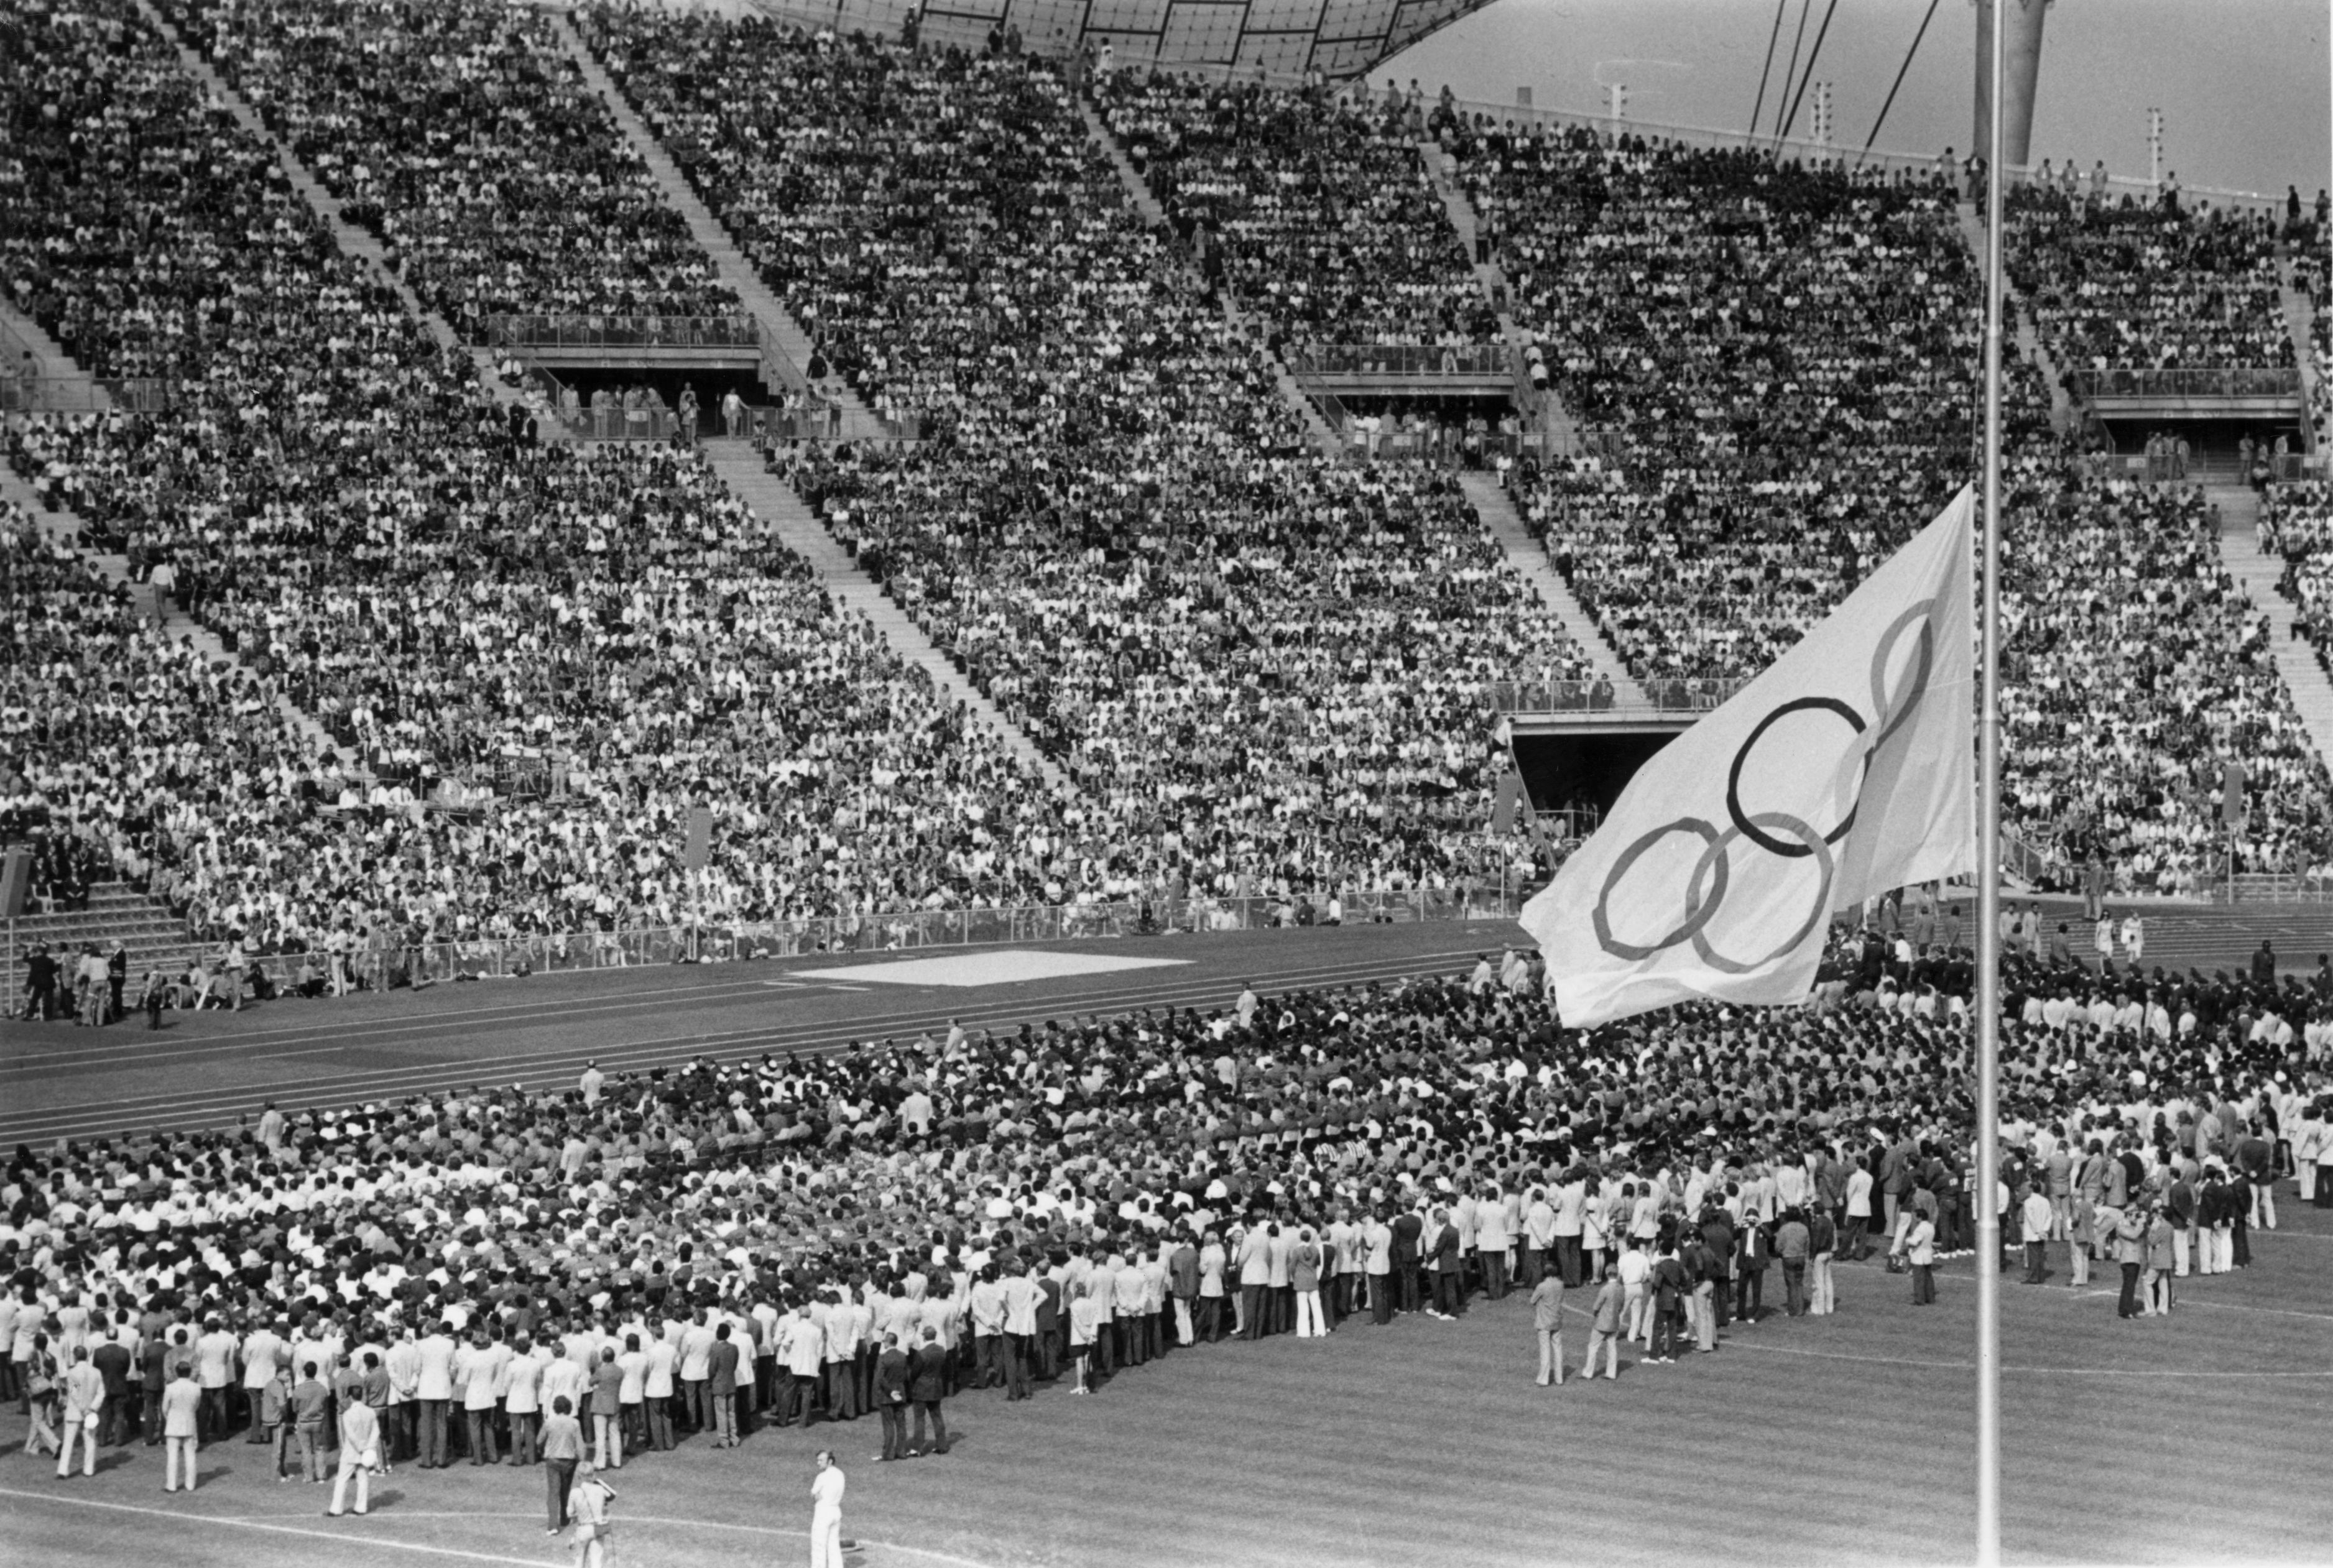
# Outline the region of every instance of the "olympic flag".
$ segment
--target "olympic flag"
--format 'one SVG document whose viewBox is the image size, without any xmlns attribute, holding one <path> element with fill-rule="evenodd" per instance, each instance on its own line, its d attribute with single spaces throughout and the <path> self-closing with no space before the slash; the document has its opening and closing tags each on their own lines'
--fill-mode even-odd
<svg viewBox="0 0 2333 1568">
<path fill-rule="evenodd" d="M 1656 754 L 1635 776 L 1600 827 L 1520 915 L 1546 956 L 1563 1023 L 1578 1028 L 1696 998 L 1778 1005 L 1803 1000 L 1810 991 L 1830 914 L 1887 890 L 1975 869 L 1972 575 L 1973 498 L 1965 488 L 1938 517 L 1763 674 Z"/>
</svg>

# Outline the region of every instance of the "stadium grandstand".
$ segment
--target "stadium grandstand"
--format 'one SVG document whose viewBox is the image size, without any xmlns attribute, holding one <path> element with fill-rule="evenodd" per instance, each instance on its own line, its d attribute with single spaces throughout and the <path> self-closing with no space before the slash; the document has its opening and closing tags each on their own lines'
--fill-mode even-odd
<svg viewBox="0 0 2333 1568">
<path fill-rule="evenodd" d="M 1581 1029 L 1514 920 L 1594 834 L 1638 770 L 1805 638 L 1972 483 L 1983 463 L 1986 245 L 1997 238 L 2010 292 L 2002 389 L 2003 1225 L 2029 1282 L 2005 1306 L 2012 1549 L 2102 1561 L 2325 1561 L 2333 1537 L 2259 1454 L 2312 1452 L 2328 1373 L 2322 1252 L 2333 1229 L 2333 508 L 2328 211 L 2028 158 L 2042 5 L 2020 0 L 2005 166 L 1773 134 L 1649 127 L 1420 88 L 1399 58 L 1473 0 L 865 0 L 554 5 L 483 0 L 22 0 L 0 16 L 0 912 L 8 923 L 0 1067 L 0 1534 L 25 1560 L 613 1562 L 1316 1563 L 1752 1554 L 1964 1561 L 1977 932 L 1967 884 L 1915 885 L 1839 913 L 1803 1009 L 1693 1003 Z M 2148 1429 L 2192 1391 L 2205 1378 L 2244 1418 L 2093 1466 L 2065 1434 Z M 2194 1487 L 2267 1492 L 2197 1538 Z"/>
</svg>

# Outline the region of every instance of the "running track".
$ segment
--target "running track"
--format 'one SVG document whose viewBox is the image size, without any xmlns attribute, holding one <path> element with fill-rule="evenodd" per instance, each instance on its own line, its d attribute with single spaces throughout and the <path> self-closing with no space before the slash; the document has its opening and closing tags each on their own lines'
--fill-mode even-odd
<svg viewBox="0 0 2333 1568">
<path fill-rule="evenodd" d="M 1505 923 L 1487 921 L 1051 944 L 1045 951 L 1183 961 L 1176 966 L 972 988 L 853 984 L 793 976 L 839 965 L 823 955 L 697 968 L 658 967 L 440 987 L 426 993 L 278 1003 L 237 1013 L 169 1014 L 159 1035 L 136 1018 L 94 1032 L 63 1025 L 0 1024 L 0 1147 L 142 1130 L 228 1125 L 265 1104 L 336 1106 L 491 1083 L 552 1082 L 573 1077 L 589 1058 L 610 1073 L 677 1064 L 701 1055 L 721 1060 L 837 1050 L 850 1042 L 944 1032 L 951 1019 L 1001 1031 L 1051 1017 L 1229 1006 L 1245 982 L 1268 994 L 1471 967 L 1475 956 L 1521 934 Z M 891 954 L 851 961 L 869 964 L 930 954 Z"/>
</svg>

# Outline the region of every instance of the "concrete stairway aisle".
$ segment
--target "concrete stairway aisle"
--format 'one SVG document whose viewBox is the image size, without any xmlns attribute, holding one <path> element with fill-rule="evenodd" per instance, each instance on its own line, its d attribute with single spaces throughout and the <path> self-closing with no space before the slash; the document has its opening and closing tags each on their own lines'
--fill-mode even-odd
<svg viewBox="0 0 2333 1568">
<path fill-rule="evenodd" d="M 1476 471 L 1460 474 L 1462 487 L 1483 521 L 1496 539 L 1512 569 L 1534 588 L 1562 623 L 1593 668 L 1613 684 L 1617 706 L 1650 706 L 1650 699 L 1629 674 L 1590 617 L 1553 567 L 1541 543 L 1534 539 L 1493 476 Z"/>
<path fill-rule="evenodd" d="M 2012 296 L 2011 302 L 2014 310 L 2013 330 L 2018 352 L 2041 373 L 2050 398 L 2050 420 L 2053 432 L 2061 436 L 2072 433 L 2079 423 L 2079 416 L 2053 358 L 2041 343 L 2033 314 L 2024 300 Z"/>
<path fill-rule="evenodd" d="M 917 624 L 857 563 L 784 480 L 768 472 L 760 454 L 746 441 L 718 438 L 703 443 L 711 467 L 734 494 L 764 521 L 782 543 L 809 562 L 827 589 L 846 607 L 865 617 L 900 656 L 927 672 L 946 699 L 964 703 L 976 718 L 995 729 L 1022 760 L 1037 768 L 1054 789 L 1070 793 L 1073 789 L 1065 774 L 964 674 Z"/>
<path fill-rule="evenodd" d="M 1166 218 L 1164 209 L 1103 120 L 1096 105 L 1085 92 L 1079 93 L 1078 105 L 1092 139 L 1107 158 L 1145 222 L 1155 227 L 1166 225 Z"/>
<path fill-rule="evenodd" d="M 5 364 L 0 364 L 0 375 L 14 375 L 21 368 L 23 353 L 30 352 L 36 361 L 33 373 L 45 379 L 82 383 L 87 387 L 90 404 L 101 411 L 112 408 L 111 396 L 37 322 L 0 296 L 0 345 L 6 345 Z"/>
<path fill-rule="evenodd" d="M 123 882 L 107 881 L 91 884 L 84 909 L 29 914 L 14 923 L 13 967 L 6 971 L 11 1000 L 22 998 L 22 964 L 35 944 L 45 944 L 55 954 L 78 954 L 90 945 L 109 955 L 118 942 L 127 953 L 129 976 L 124 991 L 125 1008 L 134 1004 L 141 993 L 144 976 L 155 969 L 173 977 L 191 968 L 202 950 L 189 937 L 186 923 L 173 916 L 166 905 Z"/>
<path fill-rule="evenodd" d="M 552 10 L 544 14 L 580 70 L 586 83 L 600 95 L 619 129 L 643 160 L 670 207 L 682 216 L 697 245 L 715 263 L 724 282 L 743 301 L 744 310 L 762 322 L 796 373 L 806 378 L 813 350 L 811 339 L 759 274 L 724 225 L 703 202 L 632 104 L 597 60 L 565 13 Z M 840 404 L 851 416 L 872 418 L 862 399 L 840 377 L 832 377 L 814 388 L 821 397 Z"/>
<path fill-rule="evenodd" d="M 120 554 L 97 554 L 74 543 L 85 528 L 84 521 L 70 509 L 47 510 L 32 486 L 5 464 L 0 464 L 0 499 L 20 505 L 49 536 L 75 548 L 105 576 L 123 585 L 135 587 L 127 558 Z M 156 607 L 161 631 L 175 641 L 189 642 L 204 659 L 212 664 L 238 662 L 212 630 L 175 607 L 158 601 Z M 341 750 L 316 720 L 279 693 L 277 705 L 283 717 L 321 750 L 338 751 Z"/>
<path fill-rule="evenodd" d="M 1467 256 L 1475 256 L 1480 218 L 1470 197 L 1458 183 L 1447 155 L 1435 141 L 1418 143 L 1421 161 Z M 1471 263 L 1486 298 L 1495 310 L 1504 341 L 1520 351 L 1530 339 L 1501 301 L 1512 299 L 1503 269 L 1495 258 Z M 1552 440 L 1552 453 L 1570 455 L 1581 450 L 1577 423 L 1552 386 L 1540 395 L 1540 414 Z"/>
<path fill-rule="evenodd" d="M 2317 393 L 2317 368 L 2312 330 L 2314 316 L 2309 296 L 2295 285 L 2294 272 L 2289 259 L 2280 259 L 2278 263 L 2280 275 L 2280 301 L 2296 354 L 2301 386 L 2303 409 L 2313 413 Z"/>
<path fill-rule="evenodd" d="M 2291 636 L 2298 607 L 2277 588 L 2284 569 L 2280 559 L 2262 553 L 2258 547 L 2259 496 L 2247 485 L 2214 484 L 2204 487 L 2207 500 L 2218 509 L 2221 529 L 2219 543 L 2223 562 L 2255 607 L 2268 616 L 2271 651 L 2304 725 L 2320 756 L 2333 766 L 2333 680 L 2319 664 L 2313 645 Z"/>
</svg>

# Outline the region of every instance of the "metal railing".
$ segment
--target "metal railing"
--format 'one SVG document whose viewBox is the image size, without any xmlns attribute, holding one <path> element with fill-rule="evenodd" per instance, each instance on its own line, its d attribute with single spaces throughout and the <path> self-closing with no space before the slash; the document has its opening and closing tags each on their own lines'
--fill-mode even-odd
<svg viewBox="0 0 2333 1568">
<path fill-rule="evenodd" d="M 1234 932 L 1328 923 L 1328 895 L 1316 893 L 1293 898 L 1186 898 L 1182 900 L 935 911 L 741 923 L 710 919 L 697 925 L 375 946 L 349 954 L 349 974 L 358 984 L 377 990 L 461 980 L 706 961 L 813 958 L 953 947 L 1142 936 L 1169 932 Z M 1341 894 L 1339 923 L 1349 925 L 1513 918 L 1531 889 L 1486 877 L 1475 884 L 1439 890 Z M 327 993 L 331 988 L 331 961 L 323 952 L 253 956 L 247 962 L 280 991 L 299 990 L 306 970 Z M 11 950 L 5 962 L 5 994 L 11 1013 L 22 1003 L 21 956 Z M 188 940 L 187 948 L 204 951 L 214 970 L 226 949 Z"/>
<path fill-rule="evenodd" d="M 2230 902 L 2239 904 L 2308 904 L 2333 902 L 2333 875 L 2316 872 L 2299 874 L 2239 872 L 2202 890 L 2215 902 Z"/>
<path fill-rule="evenodd" d="M 658 348 L 760 348 L 763 338 L 759 321 L 748 313 L 708 316 L 689 316 L 585 314 L 571 315 L 495 315 L 485 319 L 486 342 L 494 347 L 620 349 Z"/>
<path fill-rule="evenodd" d="M 1616 717 L 1696 714 L 1712 711 L 1738 692 L 1746 682 L 1704 679 L 1657 679 L 1637 682 L 1647 699 L 1643 703 L 1623 695 L 1608 685 L 1599 692 L 1599 683 L 1576 680 L 1494 683 L 1486 691 L 1493 711 L 1503 715 L 1567 712 L 1608 713 Z"/>
<path fill-rule="evenodd" d="M 2078 396 L 2092 400 L 2103 397 L 2299 397 L 2301 389 L 2300 374 L 2297 368 L 2167 368 L 2119 367 L 2102 369 L 2073 369 L 2066 375 L 2069 388 Z"/>
<path fill-rule="evenodd" d="M 1291 372 L 1300 378 L 1309 376 L 1359 376 L 1415 378 L 1495 377 L 1510 380 L 1514 373 L 1514 350 L 1504 344 L 1455 347 L 1355 345 L 1321 345 L 1294 351 L 1290 359 Z"/>
</svg>

